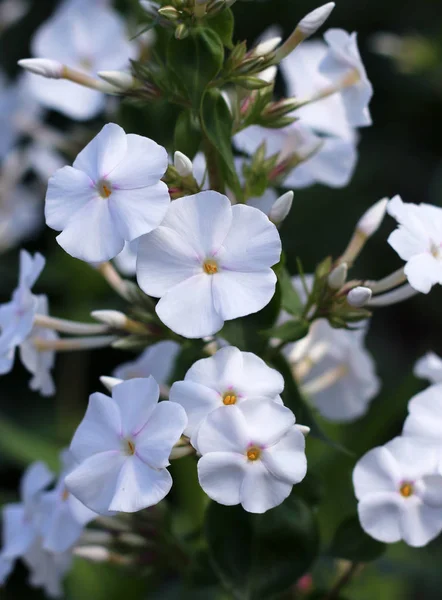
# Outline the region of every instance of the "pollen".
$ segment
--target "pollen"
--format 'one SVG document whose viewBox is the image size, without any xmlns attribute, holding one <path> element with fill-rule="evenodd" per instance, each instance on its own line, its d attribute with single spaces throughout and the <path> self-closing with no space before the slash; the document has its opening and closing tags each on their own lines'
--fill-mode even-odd
<svg viewBox="0 0 442 600">
<path fill-rule="evenodd" d="M 237 397 L 235 393 L 231 392 L 226 392 L 223 397 L 223 401 L 224 405 L 232 405 L 236 404 L 237 400 Z"/>
<path fill-rule="evenodd" d="M 401 485 L 400 490 L 400 494 L 405 498 L 409 498 L 414 493 L 414 489 L 412 484 L 408 482 L 406 482 Z"/>
<path fill-rule="evenodd" d="M 128 439 L 126 440 L 125 441 L 125 451 L 126 455 L 131 456 L 135 454 L 135 444 L 132 440 Z"/>
<path fill-rule="evenodd" d="M 212 259 L 208 259 L 204 261 L 203 266 L 204 271 L 209 275 L 213 275 L 217 273 L 218 273 L 218 265 L 216 261 Z"/>
<path fill-rule="evenodd" d="M 110 183 L 106 181 L 101 181 L 98 186 L 98 190 L 99 192 L 101 197 L 106 199 L 109 198 L 112 193 L 112 187 Z"/>
<path fill-rule="evenodd" d="M 260 448 L 255 446 L 251 446 L 247 451 L 247 456 L 248 460 L 253 461 L 255 461 L 259 459 L 261 455 L 261 450 Z"/>
</svg>

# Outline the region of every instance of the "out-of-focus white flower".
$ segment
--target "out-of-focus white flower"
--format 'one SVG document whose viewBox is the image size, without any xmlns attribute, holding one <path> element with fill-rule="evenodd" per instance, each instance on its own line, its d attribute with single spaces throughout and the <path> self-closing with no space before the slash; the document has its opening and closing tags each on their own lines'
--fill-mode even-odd
<svg viewBox="0 0 442 600">
<path fill-rule="evenodd" d="M 332 84 L 338 81 L 344 81 L 349 78 L 350 84 L 342 88 L 341 94 L 348 121 L 352 127 L 361 127 L 371 125 L 372 122 L 368 106 L 373 94 L 373 88 L 368 78 L 358 49 L 356 33 L 350 34 L 341 29 L 330 29 L 324 35 L 324 39 L 328 45 L 328 52 L 319 65 L 320 71 L 327 77 Z"/>
<path fill-rule="evenodd" d="M 442 383 L 437 382 L 429 387 L 425 390 L 415 395 L 410 401 L 408 405 L 409 414 L 404 424 L 403 435 L 415 437 L 419 438 L 440 447 L 442 446 L 442 440 L 441 436 L 442 426 Z"/>
<path fill-rule="evenodd" d="M 48 179 L 59 169 L 65 165 L 65 162 L 59 154 L 47 143 L 33 142 L 27 149 L 27 158 L 29 165 L 43 182 L 46 184 Z"/>
<path fill-rule="evenodd" d="M 28 2 L 21 0 L 4 0 L 0 6 L 0 29 L 5 29 L 9 27 L 22 18 L 26 14 L 29 9 L 29 5 Z"/>
<path fill-rule="evenodd" d="M 188 418 L 188 423 L 184 433 L 188 436 L 193 436 L 201 423 L 210 413 L 220 407 L 238 405 L 247 400 L 255 398 L 257 403 L 263 398 L 275 400 L 282 404 L 280 396 L 284 386 L 283 377 L 274 369 L 268 367 L 264 361 L 253 353 L 242 352 L 237 348 L 229 346 L 220 349 L 211 357 L 199 360 L 187 371 L 184 381 L 178 381 L 173 384 L 170 393 L 170 400 L 178 403 L 184 407 Z"/>
<path fill-rule="evenodd" d="M 86 524 L 92 521 L 98 515 L 84 505 L 67 490 L 65 483 L 65 478 L 76 466 L 69 450 L 64 450 L 61 455 L 62 470 L 54 490 L 42 494 L 40 504 L 41 520 L 39 524 L 42 540 L 43 549 L 49 552 L 62 553 L 73 547 L 80 537 Z"/>
<path fill-rule="evenodd" d="M 45 266 L 45 258 L 37 252 L 33 257 L 23 249 L 20 253 L 19 283 L 13 294 L 10 302 L 0 305 L 0 374 L 8 373 L 12 369 L 16 348 L 25 340 L 32 330 L 34 316 L 37 310 L 38 298 L 30 291 Z"/>
<path fill-rule="evenodd" d="M 437 355 L 433 352 L 429 352 L 418 360 L 414 368 L 414 373 L 417 377 L 421 378 L 426 379 L 432 383 L 442 383 L 442 359 Z"/>
<path fill-rule="evenodd" d="M 225 321 L 260 311 L 271 299 L 275 290 L 276 277 L 271 267 L 279 261 L 281 244 L 277 229 L 260 211 L 245 205 L 232 206 L 227 197 L 212 191 L 175 199 L 160 227 L 140 239 L 137 263 L 137 276 L 140 287 L 149 295 L 161 298 L 155 309 L 161 320 L 174 331 L 188 338 L 198 338 L 214 334 L 221 329 Z"/>
<path fill-rule="evenodd" d="M 43 224 L 42 213 L 42 205 L 39 198 L 23 185 L 16 185 L 0 197 L 0 253 L 32 237 L 40 228 Z"/>
<path fill-rule="evenodd" d="M 170 200 L 166 184 L 160 181 L 169 164 L 166 150 L 148 138 L 133 134 L 126 134 L 120 126 L 111 123 L 104 126 L 100 133 L 81 151 L 71 167 L 65 167 L 56 172 L 49 181 L 46 197 L 45 213 L 47 225 L 61 232 L 57 237 L 58 243 L 71 255 L 89 262 L 102 262 L 115 257 L 123 250 L 125 241 L 132 241 L 158 226 L 165 216 Z"/>
<path fill-rule="evenodd" d="M 42 588 L 47 596 L 51 598 L 63 598 L 62 580 L 71 567 L 72 561 L 72 552 L 68 551 L 61 553 L 55 553 L 45 550 L 42 545 L 42 538 L 37 538 L 27 552 L 24 554 L 23 559 L 30 572 L 28 583 L 33 587 Z"/>
<path fill-rule="evenodd" d="M 187 423 L 185 411 L 180 405 L 166 401 L 158 403 L 159 389 L 154 379 L 150 377 L 146 379 L 131 379 L 113 387 L 112 398 L 98 392 L 91 396 L 86 414 L 72 439 L 71 452 L 78 465 L 65 479 L 67 489 L 85 505 L 99 514 L 107 514 L 111 511 L 134 512 L 156 504 L 166 496 L 172 485 L 172 479 L 166 468 L 173 445 L 178 441 Z"/>
<path fill-rule="evenodd" d="M 387 212 L 398 221 L 399 227 L 389 235 L 388 242 L 403 260 L 407 262 L 404 271 L 411 286 L 416 290 L 427 294 L 436 283 L 442 284 L 442 208 L 422 203 L 418 205 L 410 203 L 403 203 L 401 196 L 396 196 L 388 202 Z"/>
<path fill-rule="evenodd" d="M 113 372 L 113 377 L 123 380 L 138 378 L 145 378 L 152 376 L 158 384 L 166 384 L 171 376 L 175 361 L 181 346 L 177 342 L 170 340 L 164 340 L 150 346 L 135 360 L 124 363 L 117 367 Z"/>
<path fill-rule="evenodd" d="M 131 242 L 125 242 L 123 249 L 114 259 L 116 265 L 118 269 L 123 275 L 127 276 L 131 276 L 135 275 L 136 271 L 136 264 L 139 239 L 139 237 Z"/>
<path fill-rule="evenodd" d="M 125 29 L 125 23 L 118 13 L 103 3 L 91 2 L 69 2 L 62 7 L 38 29 L 32 40 L 31 48 L 34 56 L 54 60 L 94 77 L 98 72 L 125 68 L 134 52 L 134 45 L 129 42 Z M 36 75 L 29 75 L 29 86 L 32 93 L 45 107 L 57 110 L 74 119 L 85 120 L 95 116 L 105 107 L 105 95 L 99 92 L 73 83 L 69 81 L 44 79 Z"/>
<path fill-rule="evenodd" d="M 46 328 L 34 325 L 29 335 L 19 346 L 20 358 L 23 364 L 26 368 L 33 376 L 29 384 L 30 389 L 38 392 L 44 396 L 52 396 L 55 392 L 55 387 L 51 373 L 55 363 L 55 352 L 47 350 L 39 350 L 34 342 L 36 338 L 43 340 L 52 341 L 57 340 L 59 337 L 56 331 Z M 37 303 L 35 312 L 41 315 L 49 315 L 47 296 L 41 295 L 37 297 Z"/>
<path fill-rule="evenodd" d="M 438 453 L 434 447 L 422 444 L 417 440 L 402 437 L 394 439 L 383 446 L 372 449 L 359 460 L 353 472 L 353 482 L 358 503 L 358 514 L 363 529 L 372 537 L 382 542 L 391 543 L 403 540 L 411 546 L 420 547 L 426 545 L 442 531 L 442 477 L 438 472 Z"/>
<path fill-rule="evenodd" d="M 307 467 L 304 436 L 295 426 L 295 417 L 289 409 L 264 398 L 261 402 L 245 401 L 239 406 L 221 407 L 209 414 L 198 430 L 198 449 L 202 456 L 198 463 L 198 474 L 200 483 L 204 491 L 214 500 L 225 505 L 241 504 L 246 511 L 254 513 L 263 513 L 283 502 L 291 492 L 293 485 L 300 482 L 305 476 Z"/>
</svg>

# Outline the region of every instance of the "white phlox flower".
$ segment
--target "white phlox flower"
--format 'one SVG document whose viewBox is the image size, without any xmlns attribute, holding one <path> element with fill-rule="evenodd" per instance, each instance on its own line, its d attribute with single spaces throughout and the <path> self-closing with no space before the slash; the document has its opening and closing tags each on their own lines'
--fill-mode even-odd
<svg viewBox="0 0 442 600">
<path fill-rule="evenodd" d="M 43 226 L 42 209 L 41 199 L 24 185 L 18 184 L 13 187 L 3 192 L 1 196 L 0 201 L 0 252 L 3 252 L 31 238 Z"/>
<path fill-rule="evenodd" d="M 403 431 L 404 436 L 416 437 L 438 446 L 442 446 L 442 440 L 441 436 L 442 426 L 442 383 L 439 382 L 432 385 L 423 391 L 417 394 L 409 401 L 408 408 L 409 414 L 405 421 Z"/>
<path fill-rule="evenodd" d="M 276 277 L 271 267 L 279 261 L 281 250 L 281 243 L 277 229 L 262 212 L 250 206 L 236 205 L 232 207 L 227 197 L 214 191 L 207 191 L 174 200 L 160 227 L 140 239 L 137 263 L 137 280 L 144 292 L 160 299 L 156 307 L 156 311 L 161 320 L 175 332 L 189 338 L 198 338 L 214 334 L 221 329 L 225 321 L 257 312 L 269 303 L 275 291 Z"/>
<path fill-rule="evenodd" d="M 213 356 L 196 361 L 187 372 L 184 381 L 177 381 L 172 385 L 170 393 L 170 400 L 178 403 L 185 409 L 188 419 L 185 435 L 192 437 L 192 442 L 196 443 L 195 434 L 202 421 L 213 411 L 220 407 L 238 405 L 247 400 L 252 399 L 258 402 L 263 398 L 271 399 L 282 404 L 279 394 L 283 391 L 284 383 L 282 375 L 275 370 L 267 366 L 265 362 L 253 353 L 240 351 L 237 347 L 228 346 L 218 350 Z"/>
<path fill-rule="evenodd" d="M 167 151 L 149 138 L 133 134 L 127 134 L 116 124 L 111 123 L 104 126 L 100 133 L 81 151 L 71 167 L 65 167 L 57 171 L 49 181 L 46 197 L 45 214 L 48 226 L 63 233 L 57 236 L 58 243 L 72 256 L 88 262 L 103 262 L 115 257 L 123 250 L 125 241 L 130 242 L 158 226 L 165 216 L 170 200 L 166 184 L 160 181 L 168 166 Z"/>
<path fill-rule="evenodd" d="M 350 34 L 341 29 L 330 29 L 324 35 L 324 39 L 328 45 L 328 52 L 319 65 L 319 69 L 324 76 L 329 78 L 330 83 L 342 82 L 349 78 L 349 85 L 343 87 L 341 94 L 348 121 L 352 127 L 359 127 L 370 126 L 372 122 L 368 106 L 373 94 L 373 88 L 367 76 L 359 51 L 357 43 L 357 34 L 354 32 Z"/>
<path fill-rule="evenodd" d="M 442 383 L 442 359 L 433 352 L 428 352 L 416 362 L 414 369 L 415 376 L 423 379 L 427 379 L 431 383 Z"/>
<path fill-rule="evenodd" d="M 72 440 L 71 452 L 78 465 L 65 479 L 67 489 L 87 507 L 100 514 L 107 514 L 111 511 L 134 512 L 156 504 L 166 496 L 172 485 L 172 479 L 166 468 L 173 445 L 178 441 L 187 423 L 185 411 L 181 406 L 168 401 L 158 402 L 159 388 L 152 376 L 146 379 L 131 379 L 113 387 L 112 398 L 100 393 L 91 394 L 87 411 Z"/>
<path fill-rule="evenodd" d="M 164 340 L 150 346 L 144 350 L 137 359 L 119 365 L 112 373 L 113 377 L 123 380 L 135 378 L 145 378 L 152 376 L 158 384 L 167 384 L 172 372 L 180 347 L 177 342 L 170 340 Z"/>
<path fill-rule="evenodd" d="M 404 271 L 411 286 L 416 290 L 425 294 L 429 292 L 434 284 L 442 284 L 442 208 L 422 203 L 418 205 L 410 203 L 403 203 L 401 196 L 396 196 L 388 202 L 387 211 L 398 223 L 398 228 L 389 235 L 388 242 L 392 247 L 406 263 Z"/>
<path fill-rule="evenodd" d="M 56 553 L 46 551 L 42 545 L 42 539 L 38 537 L 34 541 L 30 548 L 23 556 L 23 560 L 30 572 L 28 582 L 30 586 L 37 588 L 42 588 L 46 595 L 50 598 L 62 598 L 64 595 L 62 585 L 62 580 L 71 567 L 73 556 L 71 551 Z"/>
<path fill-rule="evenodd" d="M 439 473 L 439 454 L 435 448 L 410 438 L 398 437 L 383 446 L 375 448 L 366 453 L 357 463 L 353 473 L 353 482 L 358 503 L 358 513 L 362 528 L 373 538 L 386 543 L 392 543 L 404 540 L 408 545 L 418 547 L 424 546 L 437 536 L 442 530 L 442 477 Z"/>
<path fill-rule="evenodd" d="M 34 343 L 36 338 L 48 341 L 56 341 L 59 337 L 57 332 L 50 329 L 34 325 L 30 333 L 23 342 L 19 346 L 20 357 L 21 361 L 26 368 L 33 376 L 29 384 L 30 389 L 38 392 L 44 396 L 52 396 L 55 392 L 55 387 L 51 373 L 55 363 L 55 351 L 47 350 L 39 350 Z M 37 297 L 37 303 L 35 312 L 41 315 L 49 315 L 47 296 L 41 295 Z"/>
<path fill-rule="evenodd" d="M 39 535 L 39 512 L 41 495 L 44 489 L 49 486 L 53 478 L 52 474 L 42 462 L 35 462 L 25 471 L 20 484 L 20 503 L 7 504 L 3 509 L 2 543 L 2 549 L 0 553 L 0 584 L 2 584 L 11 571 L 16 559 L 23 556 L 30 548 Z"/>
<path fill-rule="evenodd" d="M 34 316 L 37 310 L 38 298 L 30 291 L 45 266 L 45 258 L 37 252 L 33 257 L 23 249 L 20 253 L 19 283 L 13 294 L 10 302 L 0 305 L 0 374 L 8 373 L 12 368 L 16 349 L 28 336 L 32 329 Z"/>
<path fill-rule="evenodd" d="M 223 505 L 232 505 L 241 504 L 246 511 L 254 513 L 262 513 L 282 503 L 289 495 L 294 484 L 299 483 L 306 474 L 305 440 L 303 435 L 295 426 L 295 417 L 289 409 L 271 400 L 263 399 L 260 403 L 249 399 L 236 406 L 223 406 L 210 413 L 198 430 L 198 448 L 202 456 L 198 463 L 198 473 L 200 484 L 209 497 Z"/>
<path fill-rule="evenodd" d="M 129 59 L 134 56 L 135 46 L 129 42 L 123 18 L 110 7 L 96 2 L 71 2 L 63 6 L 36 31 L 31 44 L 32 54 L 36 57 L 56 60 L 88 75 L 95 76 L 100 71 L 121 69 L 129 65 Z M 28 74 L 30 92 L 45 107 L 59 111 L 72 119 L 81 120 L 92 119 L 105 108 L 105 95 L 98 91 L 64 80 L 56 80 L 43 78 L 36 75 Z"/>
<path fill-rule="evenodd" d="M 62 471 L 54 489 L 42 494 L 40 501 L 41 520 L 39 525 L 43 550 L 54 553 L 62 553 L 73 547 L 80 537 L 86 525 L 96 517 L 96 513 L 85 506 L 67 490 L 65 483 L 66 476 L 74 469 L 76 465 L 69 450 L 64 450 L 61 455 Z"/>
</svg>

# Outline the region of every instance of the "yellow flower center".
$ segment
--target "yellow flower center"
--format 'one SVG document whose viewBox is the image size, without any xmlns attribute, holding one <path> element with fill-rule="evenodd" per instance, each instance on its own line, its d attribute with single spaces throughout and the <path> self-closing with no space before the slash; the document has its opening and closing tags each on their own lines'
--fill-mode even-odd
<svg viewBox="0 0 442 600">
<path fill-rule="evenodd" d="M 213 275 L 217 273 L 218 273 L 218 265 L 216 261 L 212 259 L 208 259 L 204 261 L 203 266 L 204 271 L 209 275 Z"/>
<path fill-rule="evenodd" d="M 132 440 L 128 439 L 126 439 L 124 443 L 125 445 L 125 449 L 124 447 L 125 453 L 126 455 L 131 456 L 135 454 L 135 444 Z"/>
<path fill-rule="evenodd" d="M 401 485 L 400 490 L 400 494 L 405 498 L 409 498 L 414 492 L 414 488 L 412 484 L 408 482 L 406 482 Z"/>
<path fill-rule="evenodd" d="M 98 187 L 98 191 L 99 191 L 101 197 L 107 199 L 112 193 L 112 188 L 111 184 L 107 181 L 104 180 L 99 183 Z"/>
<path fill-rule="evenodd" d="M 68 500 L 69 496 L 69 492 L 66 488 L 63 490 L 62 497 L 62 501 L 64 501 L 64 502 Z"/>
<path fill-rule="evenodd" d="M 253 461 L 255 461 L 259 459 L 261 455 L 261 450 L 258 446 L 253 446 L 249 448 L 247 452 L 247 456 L 248 460 Z"/>
<path fill-rule="evenodd" d="M 237 401 L 237 397 L 235 393 L 233 392 L 226 392 L 223 397 L 223 401 L 224 405 L 234 405 Z"/>
</svg>

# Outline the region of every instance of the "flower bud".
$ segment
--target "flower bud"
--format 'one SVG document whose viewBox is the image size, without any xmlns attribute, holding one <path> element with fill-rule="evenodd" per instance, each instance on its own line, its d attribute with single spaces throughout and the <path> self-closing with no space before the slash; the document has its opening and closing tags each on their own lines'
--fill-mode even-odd
<svg viewBox="0 0 442 600">
<path fill-rule="evenodd" d="M 175 38 L 179 40 L 182 39 L 186 38 L 189 34 L 189 30 L 187 26 L 183 23 L 179 24 L 181 25 L 178 25 L 175 31 Z"/>
<path fill-rule="evenodd" d="M 310 427 L 304 425 L 296 424 L 296 428 L 304 435 L 305 438 L 310 432 Z"/>
<path fill-rule="evenodd" d="M 348 304 L 356 308 L 361 308 L 367 304 L 370 300 L 372 296 L 372 290 L 369 288 L 361 286 L 357 286 L 348 292 L 347 299 Z"/>
<path fill-rule="evenodd" d="M 101 376 L 99 379 L 102 384 L 108 391 L 112 391 L 113 387 L 123 382 L 123 380 L 121 379 L 108 376 Z"/>
<path fill-rule="evenodd" d="M 48 78 L 59 79 L 63 77 L 63 73 L 64 65 L 58 61 L 40 58 L 32 58 L 28 59 L 22 59 L 17 62 L 19 66 L 32 73 Z"/>
<path fill-rule="evenodd" d="M 341 263 L 331 271 L 328 277 L 328 286 L 333 290 L 339 290 L 344 284 L 347 278 L 348 267 L 347 263 Z"/>
<path fill-rule="evenodd" d="M 191 160 L 184 154 L 177 150 L 174 154 L 174 166 L 178 173 L 182 177 L 187 177 L 193 174 L 193 165 Z"/>
<path fill-rule="evenodd" d="M 278 36 L 271 38 L 260 43 L 250 51 L 255 56 L 264 56 L 270 53 L 275 50 L 277 46 L 282 42 L 282 38 Z"/>
<path fill-rule="evenodd" d="M 131 74 L 126 72 L 120 71 L 101 71 L 97 73 L 99 77 L 108 83 L 123 91 L 128 90 L 134 87 L 134 79 Z"/>
<path fill-rule="evenodd" d="M 388 198 L 384 198 L 377 202 L 367 210 L 359 220 L 357 224 L 356 229 L 362 232 L 367 237 L 371 237 L 379 228 L 386 213 Z"/>
<path fill-rule="evenodd" d="M 328 18 L 335 6 L 335 2 L 330 2 L 314 10 L 309 13 L 298 23 L 297 28 L 304 36 L 304 38 L 310 37 L 312 35 L 321 27 Z"/>
<path fill-rule="evenodd" d="M 118 311 L 114 310 L 96 310 L 91 312 L 91 316 L 95 319 L 112 327 L 118 329 L 125 329 L 126 324 L 128 319 L 124 314 Z"/>
<path fill-rule="evenodd" d="M 269 218 L 272 222 L 276 225 L 280 224 L 286 218 L 290 211 L 292 204 L 294 196 L 293 191 L 288 191 L 278 198 L 273 205 L 270 211 Z"/>
<path fill-rule="evenodd" d="M 271 66 L 258 73 L 257 77 L 261 80 L 268 83 L 269 84 L 273 82 L 275 80 L 277 72 L 277 67 L 275 66 Z"/>
<path fill-rule="evenodd" d="M 172 6 L 167 5 L 163 7 L 158 10 L 158 14 L 165 18 L 169 20 L 174 21 L 178 20 L 180 17 L 180 13 Z"/>
</svg>

